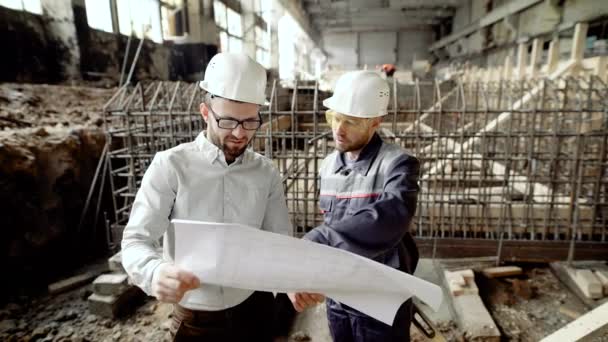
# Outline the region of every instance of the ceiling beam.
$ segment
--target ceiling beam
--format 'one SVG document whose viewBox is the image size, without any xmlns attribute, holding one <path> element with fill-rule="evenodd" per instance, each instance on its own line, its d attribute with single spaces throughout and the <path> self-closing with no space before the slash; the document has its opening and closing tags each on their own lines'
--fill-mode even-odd
<svg viewBox="0 0 608 342">
<path fill-rule="evenodd" d="M 417 25 L 436 25 L 439 23 L 439 19 L 430 18 L 408 17 L 397 15 L 383 17 L 381 21 L 377 18 L 366 16 L 355 16 L 331 19 L 329 18 L 315 18 L 313 22 L 318 27 L 323 27 L 323 28 L 335 26 L 343 27 L 345 26 L 356 27 L 363 26 L 386 27 L 396 28 Z"/>
<path fill-rule="evenodd" d="M 454 8 L 460 6 L 460 0 L 389 0 L 389 7 L 394 8 L 412 8 L 416 9 L 423 8 L 445 8 L 450 7 Z"/>
<path fill-rule="evenodd" d="M 310 21 L 309 17 L 301 5 L 301 2 L 296 0 L 277 0 L 280 4 L 294 19 L 300 26 L 303 30 L 309 37 L 315 46 L 319 48 L 325 56 L 327 54 L 322 50 L 321 43 L 321 37 L 319 31 L 314 27 Z"/>
<path fill-rule="evenodd" d="M 346 27 L 327 27 L 322 30 L 322 34 L 341 33 L 374 32 L 384 32 L 417 31 L 427 31 L 432 30 L 432 25 L 423 25 L 425 24 L 417 25 L 412 25 L 403 26 L 395 27 L 388 27 L 368 26 Z"/>
<path fill-rule="evenodd" d="M 388 8 L 361 9 L 357 8 L 343 9 L 338 9 L 331 7 L 316 6 L 307 6 L 306 11 L 310 14 L 316 16 L 343 16 L 357 14 L 378 17 L 397 15 L 431 17 L 450 17 L 454 15 L 454 9 L 444 8 L 446 9 L 411 9 L 399 10 Z"/>
</svg>

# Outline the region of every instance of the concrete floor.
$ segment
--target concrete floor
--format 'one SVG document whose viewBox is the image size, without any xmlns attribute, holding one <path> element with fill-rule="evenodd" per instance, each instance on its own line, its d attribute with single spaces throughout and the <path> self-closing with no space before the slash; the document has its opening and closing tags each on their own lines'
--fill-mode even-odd
<svg viewBox="0 0 608 342">
<path fill-rule="evenodd" d="M 311 308 L 296 316 L 291 332 L 291 336 L 290 340 L 294 340 L 295 334 L 304 334 L 310 337 L 313 342 L 332 342 L 327 322 L 325 305 L 321 304 L 313 308 Z M 418 301 L 418 306 L 436 325 L 449 322 L 452 318 L 448 306 L 448 302 L 444 299 L 439 310 L 435 312 L 425 304 Z M 437 271 L 431 259 L 420 259 L 415 275 L 416 276 L 441 286 L 440 278 Z M 444 293 L 444 297 L 448 294 Z"/>
</svg>

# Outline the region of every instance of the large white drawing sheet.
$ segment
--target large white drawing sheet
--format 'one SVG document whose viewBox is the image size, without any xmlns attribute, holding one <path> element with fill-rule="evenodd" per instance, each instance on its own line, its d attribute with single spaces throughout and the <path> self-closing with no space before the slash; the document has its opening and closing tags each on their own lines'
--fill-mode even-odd
<svg viewBox="0 0 608 342">
<path fill-rule="evenodd" d="M 205 283 L 244 289 L 279 292 L 308 292 L 319 293 L 352 307 L 390 325 L 400 305 L 414 295 L 437 311 L 442 299 L 442 289 L 436 285 L 376 262 L 345 251 L 304 240 L 264 231 L 236 224 L 232 224 L 178 220 L 173 220 L 175 231 L 175 263 L 181 267 L 194 273 Z"/>
</svg>

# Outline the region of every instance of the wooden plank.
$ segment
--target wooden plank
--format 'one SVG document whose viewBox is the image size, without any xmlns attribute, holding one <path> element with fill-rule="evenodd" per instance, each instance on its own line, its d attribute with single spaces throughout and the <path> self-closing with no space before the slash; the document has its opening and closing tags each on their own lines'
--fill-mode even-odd
<svg viewBox="0 0 608 342">
<path fill-rule="evenodd" d="M 472 269 L 465 269 L 463 270 L 458 270 L 444 271 L 444 276 L 448 285 L 450 291 L 453 296 L 457 296 L 467 294 L 478 294 L 479 290 L 476 285 L 475 280 L 474 273 Z"/>
<path fill-rule="evenodd" d="M 564 305 L 561 305 L 559 309 L 559 312 L 564 315 L 572 319 L 578 319 L 581 315 L 582 314 L 577 311 L 576 311 L 569 307 Z"/>
<path fill-rule="evenodd" d="M 476 271 L 480 271 L 485 268 L 490 267 L 496 264 L 497 260 L 496 256 L 487 256 L 485 257 L 465 257 L 447 258 L 435 259 L 435 261 L 438 265 L 435 267 L 441 267 L 447 270 L 452 271 L 464 270 L 468 269 Z"/>
<path fill-rule="evenodd" d="M 499 219 L 502 217 L 510 217 L 514 219 L 520 219 L 535 220 L 543 223 L 547 215 L 551 215 L 553 219 L 570 220 L 571 209 L 569 205 L 554 205 L 551 209 L 550 205 L 533 203 L 534 204 L 516 203 L 510 205 L 494 203 L 489 204 L 465 203 L 435 203 L 440 198 L 434 198 L 429 202 L 419 202 L 417 210 L 417 216 L 426 217 L 434 216 L 438 217 L 442 216 L 447 217 L 453 216 L 471 218 L 475 219 L 482 216 L 486 219 Z M 587 234 L 591 232 L 591 220 L 594 209 L 590 206 L 579 206 L 579 217 L 580 221 L 579 231 L 583 234 Z M 513 227 L 513 232 L 524 232 L 529 231 L 529 227 L 523 226 Z M 484 226 L 479 229 L 484 230 Z M 493 226 L 490 230 L 494 231 Z"/>
<path fill-rule="evenodd" d="M 79 287 L 89 283 L 98 276 L 101 272 L 84 272 L 86 273 L 79 274 L 48 285 L 48 294 L 54 295 L 68 291 Z"/>
<path fill-rule="evenodd" d="M 574 282 L 586 297 L 592 299 L 597 299 L 602 298 L 603 294 L 603 289 L 602 284 L 598 278 L 594 274 L 592 270 L 588 269 L 577 269 L 565 266 L 568 274 L 572 278 Z"/>
<path fill-rule="evenodd" d="M 599 281 L 601 282 L 603 290 L 603 294 L 604 296 L 608 296 L 608 271 L 606 270 L 594 270 L 594 272 Z"/>
<path fill-rule="evenodd" d="M 478 288 L 475 283 L 473 270 L 472 272 L 471 268 L 466 270 L 454 271 L 445 271 L 444 275 L 449 288 L 450 292 L 453 296 L 458 296 L 466 294 L 478 294 L 479 292 Z"/>
<path fill-rule="evenodd" d="M 475 278 L 474 273 L 472 269 L 465 269 L 463 270 L 451 271 L 449 272 L 453 274 L 461 277 L 466 281 L 464 282 L 469 282 Z"/>
<path fill-rule="evenodd" d="M 587 313 L 578 319 L 570 323 L 561 329 L 542 339 L 541 342 L 581 341 L 590 339 L 608 333 L 608 303 L 604 303 L 604 304 Z"/>
<path fill-rule="evenodd" d="M 560 281 L 565 285 L 589 308 L 594 308 L 602 304 L 608 300 L 606 299 L 600 300 L 596 300 L 589 298 L 584 294 L 571 276 L 568 272 L 568 265 L 564 262 L 553 262 L 549 264 L 551 268 Z"/>
<path fill-rule="evenodd" d="M 522 274 L 522 270 L 520 267 L 516 266 L 501 266 L 499 267 L 493 267 L 485 269 L 482 272 L 486 277 L 491 278 L 508 277 Z"/>
<path fill-rule="evenodd" d="M 466 286 L 466 282 L 464 278 L 461 275 L 446 271 L 446 277 L 450 283 L 460 286 Z"/>
</svg>

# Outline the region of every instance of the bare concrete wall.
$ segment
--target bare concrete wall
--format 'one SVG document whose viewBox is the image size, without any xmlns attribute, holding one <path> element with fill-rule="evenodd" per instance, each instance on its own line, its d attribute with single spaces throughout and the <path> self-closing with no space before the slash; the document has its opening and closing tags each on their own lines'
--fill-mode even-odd
<svg viewBox="0 0 608 342">
<path fill-rule="evenodd" d="M 359 42 L 360 46 L 359 51 L 361 65 L 366 65 L 370 68 L 387 63 L 396 63 L 397 59 L 396 53 L 397 51 L 397 32 L 363 32 L 359 34 Z"/>
<path fill-rule="evenodd" d="M 328 55 L 328 66 L 340 68 L 347 70 L 357 69 L 358 65 L 358 42 L 356 33 L 334 33 L 330 34 L 325 34 L 322 39 L 323 39 L 324 48 Z"/>
<path fill-rule="evenodd" d="M 433 42 L 434 36 L 434 32 L 429 29 L 421 29 L 417 30 L 398 31 L 399 46 L 398 44 L 398 57 L 397 66 L 408 68 L 411 66 L 414 59 L 419 60 L 429 59 L 430 55 L 428 51 L 428 46 Z"/>
<path fill-rule="evenodd" d="M 327 32 L 322 35 L 324 47 L 329 56 L 328 65 L 340 67 L 347 70 L 362 68 L 366 65 L 370 68 L 387 63 L 392 63 L 403 69 L 410 69 L 413 59 L 425 59 L 429 58 L 428 46 L 433 42 L 434 32 L 429 28 L 428 29 L 376 32 L 357 32 L 331 33 Z"/>
</svg>

